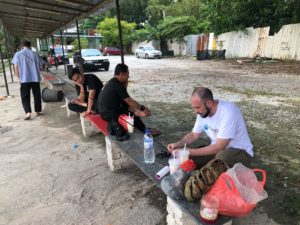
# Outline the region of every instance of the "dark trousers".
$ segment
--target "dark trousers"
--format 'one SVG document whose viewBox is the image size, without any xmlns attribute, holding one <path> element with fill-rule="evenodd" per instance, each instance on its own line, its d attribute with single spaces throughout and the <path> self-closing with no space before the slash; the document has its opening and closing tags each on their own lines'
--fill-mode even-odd
<svg viewBox="0 0 300 225">
<path fill-rule="evenodd" d="M 70 103 L 68 105 L 69 110 L 76 112 L 81 113 L 87 110 L 87 107 L 84 107 L 76 104 Z"/>
<path fill-rule="evenodd" d="M 81 113 L 87 111 L 87 107 L 81 106 L 77 104 L 71 103 L 69 103 L 68 106 L 69 110 L 79 113 Z M 98 113 L 97 106 L 97 104 L 95 104 L 92 106 L 92 110 L 96 112 L 97 113 Z"/>
<path fill-rule="evenodd" d="M 32 112 L 31 108 L 30 99 L 30 92 L 32 88 L 32 91 L 34 99 L 34 106 L 35 112 L 40 112 L 42 111 L 41 96 L 40 83 L 38 82 L 29 82 L 27 83 L 21 83 L 20 91 L 22 103 L 25 113 L 30 113 Z"/>
<path fill-rule="evenodd" d="M 102 118 L 108 122 L 110 122 L 114 119 L 116 121 L 118 121 L 119 116 L 123 114 L 124 114 L 128 115 L 129 111 L 128 112 L 128 107 L 124 106 L 114 113 L 100 113 Z M 139 130 L 144 133 L 146 128 L 144 123 L 143 122 L 140 118 L 141 117 L 134 116 L 134 127 L 135 127 Z"/>
<path fill-rule="evenodd" d="M 229 167 L 231 167 L 235 164 L 239 162 L 246 166 L 246 167 L 250 167 L 252 159 L 252 157 L 246 153 L 246 151 L 241 149 L 233 148 L 229 148 L 218 152 L 216 155 L 212 155 L 197 157 L 191 157 L 191 158 L 196 164 L 198 169 L 202 168 L 205 165 L 211 160 L 215 158 L 218 159 L 222 160 L 222 161 L 227 163 Z"/>
</svg>

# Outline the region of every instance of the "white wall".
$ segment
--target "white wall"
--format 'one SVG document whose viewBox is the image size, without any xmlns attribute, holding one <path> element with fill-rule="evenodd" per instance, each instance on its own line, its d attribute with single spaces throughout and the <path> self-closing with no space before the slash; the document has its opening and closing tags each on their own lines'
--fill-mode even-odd
<svg viewBox="0 0 300 225">
<path fill-rule="evenodd" d="M 283 26 L 279 32 L 273 35 L 269 36 L 270 27 L 256 28 L 247 28 L 246 32 L 229 32 L 221 34 L 217 37 L 218 47 L 222 45 L 222 49 L 226 49 L 226 58 L 245 57 L 251 58 L 259 55 L 263 57 L 267 57 L 277 59 L 281 59 L 300 60 L 300 23 L 298 24 L 292 24 Z"/>
<path fill-rule="evenodd" d="M 217 50 L 221 50 L 226 49 L 226 58 L 240 58 L 238 57 L 252 58 L 258 56 L 267 57 L 277 59 L 281 59 L 300 60 L 300 23 L 296 24 L 284 25 L 278 33 L 269 36 L 270 27 L 255 28 L 251 27 L 246 29 L 246 31 L 234 31 L 221 34 L 217 36 Z M 197 51 L 197 45 L 198 35 L 189 35 L 184 38 L 185 41 L 179 44 L 176 42 L 172 43 L 168 40 L 168 50 L 173 50 L 175 55 L 196 55 Z M 151 45 L 154 47 L 159 49 L 159 44 L 153 41 L 148 43 L 145 42 L 132 44 L 132 51 L 134 52 L 136 48 L 142 45 Z M 208 48 L 210 50 L 214 50 L 213 42 L 215 37 L 213 33 L 210 32 Z"/>
</svg>

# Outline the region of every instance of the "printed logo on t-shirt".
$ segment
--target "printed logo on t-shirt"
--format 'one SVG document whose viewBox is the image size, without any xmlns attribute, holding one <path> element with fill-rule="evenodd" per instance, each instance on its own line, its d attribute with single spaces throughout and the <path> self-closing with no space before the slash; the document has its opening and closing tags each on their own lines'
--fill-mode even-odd
<svg viewBox="0 0 300 225">
<path fill-rule="evenodd" d="M 208 124 L 204 124 L 204 130 L 207 131 L 209 130 L 209 125 Z"/>
<path fill-rule="evenodd" d="M 217 129 L 213 129 L 215 128 L 210 127 L 210 130 L 214 132 L 214 133 L 218 133 L 220 131 Z"/>
<path fill-rule="evenodd" d="M 208 132 L 206 131 L 210 130 L 215 133 L 218 133 L 220 131 L 217 129 L 215 129 L 210 126 L 211 125 L 205 124 L 204 123 L 204 127 L 203 127 L 205 132 Z"/>
</svg>

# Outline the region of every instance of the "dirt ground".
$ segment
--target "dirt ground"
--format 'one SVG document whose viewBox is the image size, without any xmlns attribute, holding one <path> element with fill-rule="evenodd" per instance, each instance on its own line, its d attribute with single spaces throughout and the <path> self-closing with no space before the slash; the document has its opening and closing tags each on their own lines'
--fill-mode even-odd
<svg viewBox="0 0 300 225">
<path fill-rule="evenodd" d="M 62 103 L 43 104 L 45 116 L 35 117 L 30 121 L 24 121 L 17 83 L 9 84 L 12 97 L 0 101 L 0 165 L 1 169 L 0 176 L 0 224 L 99 224 L 103 225 L 166 224 L 166 198 L 134 165 L 118 173 L 111 173 L 108 168 L 106 158 L 104 137 L 99 134 L 83 139 L 80 128 L 79 118 L 75 115 L 67 119 L 63 101 Z M 255 148 L 255 160 L 254 167 L 266 169 L 268 177 L 266 187 L 269 198 L 260 203 L 252 214 L 244 218 L 235 219 L 233 224 L 238 225 L 285 224 L 300 225 L 300 95 L 300 63 L 295 62 L 267 61 L 256 61 L 252 62 L 231 60 L 219 61 L 198 61 L 192 58 L 176 58 L 156 60 L 137 59 L 132 56 L 126 56 L 125 61 L 130 67 L 129 93 L 137 100 L 151 108 L 153 116 L 144 120 L 147 125 L 159 128 L 163 134 L 157 139 L 165 145 L 178 139 L 192 128 L 196 116 L 189 105 L 189 97 L 194 88 L 199 85 L 211 88 L 215 97 L 235 102 L 241 109 L 247 122 L 251 139 Z M 110 71 L 96 73 L 103 82 L 108 81 L 112 76 L 114 66 L 120 61 L 119 57 L 110 56 L 111 66 Z M 0 96 L 5 94 L 2 78 L 0 75 Z M 63 74 L 63 68 L 61 67 L 55 72 Z M 74 143 L 78 144 L 78 148 L 71 150 Z"/>
</svg>

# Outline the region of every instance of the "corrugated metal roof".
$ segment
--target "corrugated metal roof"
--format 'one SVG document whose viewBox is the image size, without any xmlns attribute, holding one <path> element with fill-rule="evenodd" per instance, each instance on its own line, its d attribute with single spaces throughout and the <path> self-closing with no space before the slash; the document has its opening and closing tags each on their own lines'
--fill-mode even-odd
<svg viewBox="0 0 300 225">
<path fill-rule="evenodd" d="M 110 7 L 114 6 L 114 0 L 51 0 L 53 1 L 45 0 L 0 0 L 0 17 L 5 27 L 13 36 L 20 37 L 25 37 L 23 36 L 42 38 L 48 36 L 62 27 L 66 27 L 72 25 L 76 19 L 79 19 L 87 17 L 92 14 L 103 11 Z"/>
</svg>

